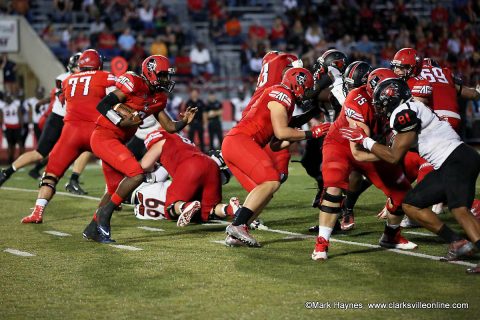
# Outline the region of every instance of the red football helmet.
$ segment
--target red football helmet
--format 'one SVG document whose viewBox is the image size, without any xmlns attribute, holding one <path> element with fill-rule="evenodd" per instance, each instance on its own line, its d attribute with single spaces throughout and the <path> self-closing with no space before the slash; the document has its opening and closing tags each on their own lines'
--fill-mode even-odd
<svg viewBox="0 0 480 320">
<path fill-rule="evenodd" d="M 396 53 L 391 63 L 392 68 L 395 72 L 395 69 L 400 68 L 405 70 L 403 75 L 398 74 L 402 79 L 407 80 L 412 77 L 417 76 L 421 72 L 422 66 L 422 59 L 418 55 L 416 50 L 411 48 L 403 48 Z"/>
<path fill-rule="evenodd" d="M 375 89 L 377 85 L 381 82 L 386 79 L 393 78 L 399 78 L 391 69 L 385 68 L 379 68 L 374 70 L 370 73 L 368 77 L 366 86 L 366 90 L 370 97 L 372 97 Z"/>
<path fill-rule="evenodd" d="M 169 93 L 172 91 L 175 85 L 175 81 L 171 80 L 171 76 L 175 73 L 175 69 L 169 67 L 169 60 L 165 57 L 161 55 L 151 55 L 144 60 L 142 64 L 142 74 L 154 89 L 156 91 L 165 91 Z"/>
<path fill-rule="evenodd" d="M 102 70 L 103 68 L 103 61 L 102 57 L 99 52 L 93 49 L 88 49 L 83 52 L 80 56 L 78 60 L 78 66 L 81 71 L 88 70 Z"/>
<path fill-rule="evenodd" d="M 307 69 L 303 68 L 290 68 L 284 73 L 282 80 L 282 85 L 286 87 L 291 90 L 294 94 L 297 100 L 301 100 L 307 90 L 312 90 L 314 83 L 313 77 L 311 73 Z"/>
<path fill-rule="evenodd" d="M 271 61 L 283 53 L 280 51 L 268 51 L 264 56 L 262 60 L 262 66 L 267 63 Z"/>
</svg>

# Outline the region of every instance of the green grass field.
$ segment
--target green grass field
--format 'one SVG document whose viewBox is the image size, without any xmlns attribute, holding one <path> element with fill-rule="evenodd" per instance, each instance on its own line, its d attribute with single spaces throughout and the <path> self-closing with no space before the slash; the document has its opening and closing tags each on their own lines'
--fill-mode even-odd
<svg viewBox="0 0 480 320">
<path fill-rule="evenodd" d="M 36 183 L 23 172 L 18 173 L 0 189 L 0 217 L 0 319 L 262 319 L 328 318 L 333 319 L 468 319 L 478 319 L 480 312 L 480 277 L 465 274 L 466 265 L 438 262 L 428 257 L 444 255 L 446 247 L 439 238 L 420 234 L 403 234 L 420 246 L 415 252 L 428 256 L 422 257 L 405 255 L 375 247 L 383 229 L 383 222 L 376 220 L 376 212 L 383 207 L 385 198 L 371 187 L 361 198 L 356 209 L 356 228 L 349 233 L 333 235 L 339 242 L 332 242 L 328 261 L 322 264 L 309 259 L 314 246 L 314 239 L 297 234 L 307 235 L 307 227 L 316 224 L 318 212 L 309 205 L 315 192 L 314 183 L 297 163 L 292 163 L 289 179 L 261 216 L 271 231 L 254 230 L 255 237 L 263 244 L 263 248 L 228 248 L 216 241 L 223 241 L 225 225 L 195 225 L 179 228 L 172 222 L 141 221 L 135 218 L 129 206 L 112 219 L 112 232 L 117 244 L 138 247 L 142 251 L 130 251 L 83 240 L 80 234 L 97 206 L 97 201 L 58 194 L 47 209 L 43 225 L 22 225 L 19 220 L 29 213 L 36 197 Z M 468 309 L 371 309 L 367 303 L 389 303 L 416 302 L 468 303 Z M 99 166 L 90 166 L 82 177 L 83 185 L 92 197 L 99 197 L 104 189 L 103 177 Z M 242 200 L 247 195 L 234 180 L 224 188 L 224 199 L 237 194 Z M 334 302 L 362 304 L 363 308 L 346 310 L 335 308 Z M 23 257 L 4 252 L 8 248 L 29 252 L 36 256 Z M 330 303 L 331 308 L 321 309 L 305 308 L 311 302 Z M 61 237 L 48 234 L 44 231 L 59 231 L 72 236 Z M 155 232 L 137 228 L 143 226 L 160 228 L 165 231 Z M 441 216 L 458 229 L 450 214 Z M 480 262 L 478 254 L 467 262 L 473 264 Z M 425 229 L 405 230 L 428 233 Z M 63 191 L 63 180 L 58 191 Z"/>
</svg>

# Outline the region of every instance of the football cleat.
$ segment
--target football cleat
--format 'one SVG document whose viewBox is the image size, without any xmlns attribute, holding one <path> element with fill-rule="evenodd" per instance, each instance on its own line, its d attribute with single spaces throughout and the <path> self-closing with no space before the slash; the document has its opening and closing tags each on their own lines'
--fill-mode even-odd
<svg viewBox="0 0 480 320">
<path fill-rule="evenodd" d="M 194 202 L 190 202 L 184 203 L 182 207 L 180 216 L 178 217 L 177 224 L 178 227 L 183 227 L 189 224 L 193 216 L 201 209 L 201 205 L 199 201 L 192 201 Z"/>
<path fill-rule="evenodd" d="M 313 260 L 318 261 L 327 260 L 328 258 L 327 253 L 328 251 L 329 241 L 320 236 L 319 235 L 316 239 L 316 241 L 315 248 L 311 256 Z"/>
<path fill-rule="evenodd" d="M 43 222 L 43 213 L 45 208 L 44 206 L 36 205 L 35 206 L 35 207 L 30 215 L 25 217 L 21 220 L 21 222 L 26 224 L 29 223 L 34 223 L 39 224 Z"/>
<path fill-rule="evenodd" d="M 312 226 L 308 228 L 308 232 L 314 233 L 318 233 L 319 229 L 319 225 L 314 225 L 316 226 Z"/>
<path fill-rule="evenodd" d="M 89 193 L 85 191 L 81 188 L 81 187 L 78 181 L 74 180 L 70 180 L 65 186 L 67 192 L 78 195 L 85 195 Z"/>
<path fill-rule="evenodd" d="M 404 228 L 417 228 L 422 226 L 417 222 L 416 221 L 411 219 L 407 216 L 405 215 L 400 224 L 401 227 Z"/>
<path fill-rule="evenodd" d="M 0 171 L 0 188 L 9 178 L 7 174 L 6 174 L 4 169 L 3 169 L 1 170 Z"/>
<path fill-rule="evenodd" d="M 252 230 L 257 229 L 262 230 L 266 230 L 270 229 L 265 225 L 264 226 L 263 220 L 259 219 L 255 219 L 257 220 L 253 220 L 249 225 L 249 228 Z"/>
<path fill-rule="evenodd" d="M 111 239 L 111 233 L 110 220 L 108 219 L 101 219 L 103 218 L 101 217 L 105 215 L 103 211 L 105 207 L 101 207 L 97 209 L 96 214 L 96 226 L 98 233 L 98 237 L 92 240 L 94 240 L 101 243 L 110 243 L 115 242 L 115 241 Z M 102 221 L 102 220 L 106 220 L 107 221 Z"/>
<path fill-rule="evenodd" d="M 235 226 L 231 223 L 226 229 L 226 233 L 231 236 L 239 240 L 247 245 L 251 247 L 259 247 L 261 246 L 249 233 L 248 227 L 244 224 L 243 225 Z"/>
<path fill-rule="evenodd" d="M 394 236 L 390 236 L 385 233 L 382 234 L 382 236 L 379 241 L 379 244 L 381 247 L 393 249 L 412 250 L 417 248 L 418 246 L 414 243 L 409 241 L 401 235 L 401 229 L 402 228 L 398 227 L 395 232 Z"/>
<path fill-rule="evenodd" d="M 469 241 L 465 239 L 455 241 L 450 244 L 446 255 L 439 260 L 444 261 L 452 261 L 456 260 L 461 257 L 474 255 L 473 254 L 475 253 L 475 248 L 473 244 Z"/>
<path fill-rule="evenodd" d="M 225 245 L 229 246 L 230 247 L 235 247 L 246 246 L 246 244 L 239 240 L 240 239 L 235 238 L 228 234 L 225 240 Z"/>
<path fill-rule="evenodd" d="M 341 211 L 343 211 L 343 214 L 341 218 L 341 230 L 344 231 L 348 231 L 353 229 L 355 225 L 354 216 L 353 210 L 349 209 L 345 209 Z"/>
<path fill-rule="evenodd" d="M 480 264 L 477 264 L 477 266 L 470 268 L 469 268 L 465 271 L 469 274 L 480 274 Z"/>
<path fill-rule="evenodd" d="M 31 169 L 28 173 L 29 176 L 34 179 L 37 180 L 41 177 L 41 175 L 37 170 L 33 169 Z"/>
<path fill-rule="evenodd" d="M 91 221 L 84 230 L 82 234 L 84 239 L 97 241 L 98 237 L 99 237 L 99 233 L 97 229 L 97 225 L 96 221 L 92 219 Z"/>
</svg>

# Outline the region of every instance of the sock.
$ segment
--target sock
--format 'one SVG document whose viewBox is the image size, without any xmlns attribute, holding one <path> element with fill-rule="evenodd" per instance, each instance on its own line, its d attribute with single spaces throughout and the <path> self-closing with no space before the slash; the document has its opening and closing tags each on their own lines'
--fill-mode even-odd
<svg viewBox="0 0 480 320">
<path fill-rule="evenodd" d="M 387 221 L 385 225 L 384 234 L 385 234 L 389 237 L 394 237 L 398 231 L 399 225 L 390 225 Z"/>
<path fill-rule="evenodd" d="M 116 205 L 115 207 L 119 206 L 122 202 L 123 200 L 124 199 L 117 194 L 118 193 L 113 193 L 111 197 L 111 202 L 112 202 Z"/>
<path fill-rule="evenodd" d="M 333 228 L 326 227 L 322 226 L 319 226 L 319 237 L 323 237 L 324 239 L 328 241 L 332 233 L 333 229 Z"/>
<path fill-rule="evenodd" d="M 443 225 L 437 233 L 438 236 L 450 243 L 454 242 L 455 241 L 462 240 L 462 238 L 455 232 L 451 229 L 445 224 L 443 224 Z"/>
<path fill-rule="evenodd" d="M 81 174 L 73 172 L 70 178 L 71 181 L 75 181 L 78 182 L 79 180 L 79 175 Z"/>
<path fill-rule="evenodd" d="M 476 245 L 477 250 L 480 250 L 480 240 L 479 240 L 475 242 L 475 247 Z"/>
<path fill-rule="evenodd" d="M 43 207 L 47 206 L 48 202 L 48 200 L 39 198 L 38 200 L 37 198 L 35 205 L 38 205 Z"/>
<path fill-rule="evenodd" d="M 15 171 L 16 173 L 16 169 L 13 164 L 12 165 L 4 170 L 5 175 L 8 177 L 10 177 Z"/>
<path fill-rule="evenodd" d="M 237 226 L 244 224 L 248 224 L 247 223 L 254 214 L 255 213 L 251 210 L 245 207 L 242 207 L 237 211 L 236 216 L 232 223 L 232 225 Z"/>
<path fill-rule="evenodd" d="M 346 193 L 345 206 L 347 210 L 353 210 L 354 207 L 360 195 L 367 189 L 371 186 L 371 182 L 365 179 L 363 179 L 361 183 L 360 189 L 357 191 L 347 191 Z"/>
</svg>

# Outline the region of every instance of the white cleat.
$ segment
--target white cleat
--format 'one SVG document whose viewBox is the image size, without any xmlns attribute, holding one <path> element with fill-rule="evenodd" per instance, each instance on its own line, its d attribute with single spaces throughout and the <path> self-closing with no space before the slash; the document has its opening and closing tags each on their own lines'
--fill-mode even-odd
<svg viewBox="0 0 480 320">
<path fill-rule="evenodd" d="M 445 213 L 444 206 L 443 208 L 443 203 L 439 203 L 432 206 L 432 211 L 436 214 L 438 215 L 441 214 Z"/>
<path fill-rule="evenodd" d="M 201 209 L 201 205 L 199 201 L 192 201 L 194 202 L 190 202 L 184 203 L 181 214 L 178 218 L 177 222 L 177 226 L 182 227 L 183 227 L 189 224 L 193 216 Z"/>
<path fill-rule="evenodd" d="M 407 216 L 405 215 L 400 224 L 401 227 L 404 228 L 416 228 L 421 227 L 421 225 L 415 221 L 411 219 Z"/>
<path fill-rule="evenodd" d="M 316 240 L 315 248 L 311 256 L 312 260 L 317 261 L 323 261 L 328 259 L 327 253 L 328 251 L 329 241 L 326 240 L 322 237 L 318 236 Z"/>
</svg>

